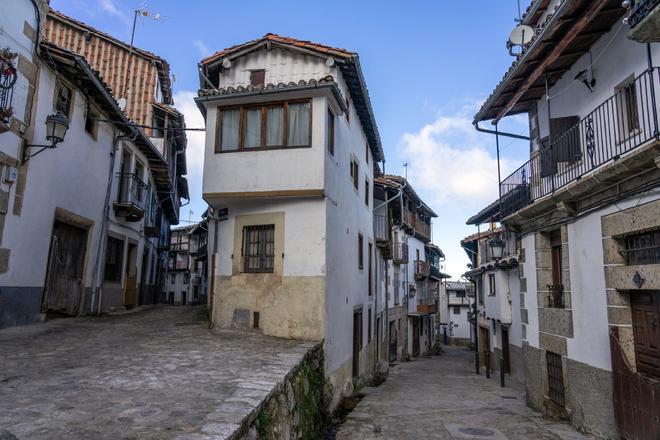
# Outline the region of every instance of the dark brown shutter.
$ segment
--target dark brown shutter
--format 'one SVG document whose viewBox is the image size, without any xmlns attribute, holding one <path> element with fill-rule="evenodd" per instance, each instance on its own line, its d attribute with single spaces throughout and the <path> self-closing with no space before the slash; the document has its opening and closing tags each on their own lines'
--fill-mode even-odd
<svg viewBox="0 0 660 440">
<path fill-rule="evenodd" d="M 557 162 L 575 161 L 581 159 L 581 152 L 579 130 L 579 116 L 568 116 L 570 117 L 550 118 L 550 130 L 554 153 Z"/>
<path fill-rule="evenodd" d="M 255 70 L 250 72 L 250 84 L 254 86 L 263 85 L 265 81 L 265 70 Z"/>
</svg>

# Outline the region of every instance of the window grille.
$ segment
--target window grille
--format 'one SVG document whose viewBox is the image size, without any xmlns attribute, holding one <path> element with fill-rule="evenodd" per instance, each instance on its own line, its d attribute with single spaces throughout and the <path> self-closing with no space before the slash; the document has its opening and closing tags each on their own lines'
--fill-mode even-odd
<svg viewBox="0 0 660 440">
<path fill-rule="evenodd" d="M 243 243 L 242 254 L 244 259 L 243 266 L 243 271 L 247 273 L 272 273 L 274 270 L 274 225 L 259 225 L 255 226 L 245 226 L 243 229 Z"/>
<path fill-rule="evenodd" d="M 565 406 L 565 399 L 563 377 L 562 360 L 561 355 L 551 352 L 547 352 L 546 354 L 549 396 L 552 401 L 563 407 Z"/>
<path fill-rule="evenodd" d="M 624 251 L 626 259 L 626 265 L 637 265 L 660 264 L 660 230 L 654 230 L 630 235 L 624 238 Z"/>
</svg>

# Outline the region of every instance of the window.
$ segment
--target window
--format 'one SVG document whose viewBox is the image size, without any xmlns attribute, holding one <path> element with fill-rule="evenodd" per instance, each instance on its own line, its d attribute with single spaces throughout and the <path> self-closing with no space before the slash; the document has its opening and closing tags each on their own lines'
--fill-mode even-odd
<svg viewBox="0 0 660 440">
<path fill-rule="evenodd" d="M 551 270 L 552 284 L 548 285 L 549 293 L 548 302 L 550 307 L 560 308 L 564 307 L 562 272 L 562 250 L 561 233 L 560 229 L 550 232 L 551 258 Z"/>
<path fill-rule="evenodd" d="M 356 158 L 352 157 L 351 159 L 350 168 L 350 173 L 353 183 L 355 189 L 357 190 L 359 186 L 359 176 L 358 178 L 359 172 L 359 166 L 358 162 Z"/>
<path fill-rule="evenodd" d="M 85 131 L 91 135 L 92 137 L 96 138 L 96 131 L 98 115 L 88 106 L 86 114 L 85 123 Z"/>
<path fill-rule="evenodd" d="M 170 278 L 171 282 L 171 284 L 175 284 L 176 278 L 176 274 L 172 273 L 174 274 L 171 274 Z"/>
<path fill-rule="evenodd" d="M 368 179 L 365 179 L 365 205 L 368 206 L 369 206 L 370 196 L 370 187 Z"/>
<path fill-rule="evenodd" d="M 660 230 L 632 234 L 624 237 L 624 249 L 626 265 L 637 265 L 660 264 Z"/>
<path fill-rule="evenodd" d="M 365 160 L 368 165 L 369 163 L 369 145 L 367 142 L 365 145 Z"/>
<path fill-rule="evenodd" d="M 123 265 L 123 259 L 124 241 L 110 236 L 107 239 L 104 276 L 104 281 L 113 282 L 120 283 Z"/>
<path fill-rule="evenodd" d="M 254 70 L 250 72 L 250 81 L 251 85 L 255 86 L 262 85 L 265 83 L 265 71 L 266 70 L 263 69 L 259 70 Z"/>
<path fill-rule="evenodd" d="M 639 128 L 639 123 L 638 106 L 636 86 L 633 74 L 620 84 L 615 89 L 615 97 L 617 109 L 617 116 L 619 132 L 619 143 L 625 140 Z"/>
<path fill-rule="evenodd" d="M 479 304 L 483 305 L 484 303 L 484 283 L 482 278 L 481 278 L 477 280 L 477 288 L 478 300 Z"/>
<path fill-rule="evenodd" d="M 189 284 L 189 273 L 184 273 L 183 276 L 183 283 L 185 284 Z"/>
<path fill-rule="evenodd" d="M 298 101 L 264 105 L 255 105 L 236 108 L 229 108 L 219 109 L 218 122 L 218 131 L 216 143 L 216 152 L 245 151 L 260 149 L 292 147 L 307 147 L 311 145 L 311 106 L 310 101 Z"/>
<path fill-rule="evenodd" d="M 362 234 L 358 234 L 358 266 L 360 270 L 363 270 L 364 266 L 363 257 L 364 257 L 363 253 L 364 245 L 363 235 Z"/>
<path fill-rule="evenodd" d="M 334 139 L 335 123 L 335 119 L 334 115 L 330 109 L 327 110 L 326 141 L 326 145 L 328 150 L 330 154 L 334 155 Z"/>
<path fill-rule="evenodd" d="M 274 225 L 245 226 L 243 229 L 243 238 L 242 255 L 244 259 L 243 264 L 243 271 L 247 273 L 272 273 L 274 270 Z"/>
<path fill-rule="evenodd" d="M 458 315 L 460 315 L 461 311 L 461 310 L 460 306 L 454 306 L 453 309 L 453 314 Z"/>
<path fill-rule="evenodd" d="M 393 289 L 394 303 L 395 305 L 399 305 L 400 300 L 399 299 L 399 289 L 400 283 L 399 276 L 398 272 L 394 272 L 393 277 Z"/>
<path fill-rule="evenodd" d="M 562 407 L 565 405 L 565 400 L 563 378 L 563 372 L 561 355 L 551 352 L 546 352 L 547 371 L 548 379 L 548 392 L 550 399 Z"/>
<path fill-rule="evenodd" d="M 253 311 L 253 328 L 255 329 L 259 329 L 260 316 L 260 312 L 255 311 L 254 313 Z"/>
<path fill-rule="evenodd" d="M 60 84 L 58 88 L 57 93 L 55 105 L 55 111 L 60 112 L 69 118 L 71 109 L 72 95 L 72 90 L 67 86 Z"/>
<path fill-rule="evenodd" d="M 457 291 L 455 292 L 455 296 L 458 298 L 465 298 L 466 296 L 466 292 L 461 290 L 462 291 Z"/>
<path fill-rule="evenodd" d="M 488 274 L 489 286 L 489 296 L 495 296 L 496 294 L 495 275 L 496 274 Z"/>
</svg>

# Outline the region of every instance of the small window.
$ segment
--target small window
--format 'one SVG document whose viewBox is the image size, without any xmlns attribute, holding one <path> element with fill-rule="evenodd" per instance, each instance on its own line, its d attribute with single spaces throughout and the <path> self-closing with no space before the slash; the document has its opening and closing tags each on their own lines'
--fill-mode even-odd
<svg viewBox="0 0 660 440">
<path fill-rule="evenodd" d="M 619 142 L 623 142 L 631 135 L 640 128 L 637 93 L 634 75 L 630 75 L 628 78 L 615 88 L 615 98 L 617 109 L 617 114 L 619 133 Z"/>
<path fill-rule="evenodd" d="M 188 273 L 184 273 L 183 276 L 183 283 L 185 284 L 189 284 L 189 275 Z"/>
<path fill-rule="evenodd" d="M 350 173 L 353 183 L 355 189 L 357 190 L 359 186 L 359 176 L 358 178 L 359 172 L 359 165 L 356 158 L 351 158 L 350 169 Z"/>
<path fill-rule="evenodd" d="M 121 282 L 121 276 L 123 264 L 122 265 L 123 259 L 124 241 L 113 237 L 107 237 L 105 268 L 104 273 L 104 280 L 110 282 Z"/>
<path fill-rule="evenodd" d="M 461 311 L 461 308 L 458 306 L 454 306 L 453 309 L 453 314 L 458 315 L 460 315 Z"/>
<path fill-rule="evenodd" d="M 367 142 L 365 145 L 365 160 L 368 165 L 369 163 L 369 145 Z"/>
<path fill-rule="evenodd" d="M 265 71 L 266 70 L 263 69 L 259 70 L 254 70 L 250 72 L 250 81 L 251 85 L 255 86 L 262 85 L 265 83 Z"/>
<path fill-rule="evenodd" d="M 466 296 L 466 292 L 464 291 L 456 291 L 455 296 L 458 298 L 465 298 Z"/>
<path fill-rule="evenodd" d="M 327 148 L 330 154 L 334 155 L 334 139 L 335 123 L 335 119 L 334 115 L 330 109 L 328 109 L 327 112 L 326 142 Z"/>
<path fill-rule="evenodd" d="M 495 275 L 496 274 L 488 274 L 489 286 L 489 296 L 495 296 L 496 294 Z"/>
<path fill-rule="evenodd" d="M 176 276 L 175 274 L 171 274 L 170 278 L 171 280 L 171 284 L 175 284 Z"/>
<path fill-rule="evenodd" d="M 362 234 L 358 234 L 358 266 L 360 270 L 363 270 L 364 266 L 364 241 L 363 236 Z"/>
<path fill-rule="evenodd" d="M 243 264 L 243 271 L 247 273 L 272 273 L 274 270 L 274 225 L 245 226 L 243 229 L 243 240 L 242 255 L 244 259 Z"/>
<path fill-rule="evenodd" d="M 253 328 L 255 329 L 259 329 L 260 319 L 260 312 L 255 311 L 254 313 L 253 311 Z"/>
<path fill-rule="evenodd" d="M 63 114 L 68 117 L 70 116 L 70 112 L 72 99 L 72 90 L 67 86 L 60 84 L 58 88 L 56 100 L 55 105 L 55 111 Z"/>
<path fill-rule="evenodd" d="M 369 343 L 371 342 L 372 334 L 372 315 L 371 308 L 369 308 L 368 311 L 368 326 L 367 343 Z"/>
<path fill-rule="evenodd" d="M 626 265 L 637 265 L 660 264 L 660 230 L 632 234 L 625 237 L 624 242 L 624 251 L 626 259 Z"/>
<path fill-rule="evenodd" d="M 370 198 L 370 187 L 369 182 L 366 178 L 365 181 L 365 205 L 368 206 L 371 204 L 369 202 Z"/>
<path fill-rule="evenodd" d="M 349 124 L 350 124 L 350 101 L 348 97 L 345 98 L 346 106 L 346 110 L 344 113 L 345 119 L 346 117 L 346 123 Z"/>
<path fill-rule="evenodd" d="M 98 116 L 89 106 L 86 113 L 85 124 L 85 131 L 95 138 L 96 138 L 96 129 Z"/>
</svg>

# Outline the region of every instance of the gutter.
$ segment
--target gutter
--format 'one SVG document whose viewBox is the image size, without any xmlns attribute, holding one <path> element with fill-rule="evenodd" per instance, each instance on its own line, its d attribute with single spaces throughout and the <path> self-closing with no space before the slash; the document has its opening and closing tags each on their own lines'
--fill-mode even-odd
<svg viewBox="0 0 660 440">
<path fill-rule="evenodd" d="M 502 132 L 498 130 L 492 130 L 483 128 L 478 125 L 480 121 L 474 120 L 473 125 L 476 131 L 485 133 L 498 135 L 522 140 L 530 140 L 532 139 L 528 136 L 505 132 Z"/>
</svg>

